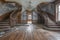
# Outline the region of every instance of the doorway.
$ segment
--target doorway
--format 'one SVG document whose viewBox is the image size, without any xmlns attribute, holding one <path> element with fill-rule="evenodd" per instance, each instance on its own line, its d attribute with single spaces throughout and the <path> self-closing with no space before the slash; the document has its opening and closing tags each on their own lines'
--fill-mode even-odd
<svg viewBox="0 0 60 40">
<path fill-rule="evenodd" d="M 21 19 L 21 23 L 24 24 L 33 24 L 38 23 L 38 16 L 36 12 L 28 12 L 27 14 L 26 10 L 23 14 L 22 12 Z"/>
<path fill-rule="evenodd" d="M 32 14 L 28 15 L 28 19 L 27 23 L 30 24 L 32 24 L 32 15 L 30 15 Z"/>
</svg>

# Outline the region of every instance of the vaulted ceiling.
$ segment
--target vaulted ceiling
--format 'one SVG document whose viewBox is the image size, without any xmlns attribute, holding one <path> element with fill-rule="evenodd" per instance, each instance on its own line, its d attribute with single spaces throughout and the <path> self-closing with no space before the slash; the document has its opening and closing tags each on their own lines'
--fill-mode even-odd
<svg viewBox="0 0 60 40">
<path fill-rule="evenodd" d="M 22 4 L 22 5 L 25 10 L 28 6 L 29 8 L 29 2 L 31 2 L 31 4 L 30 4 L 32 8 L 35 8 L 39 3 L 46 2 L 53 2 L 55 0 L 6 0 L 9 1 L 15 1 L 21 4 Z"/>
</svg>

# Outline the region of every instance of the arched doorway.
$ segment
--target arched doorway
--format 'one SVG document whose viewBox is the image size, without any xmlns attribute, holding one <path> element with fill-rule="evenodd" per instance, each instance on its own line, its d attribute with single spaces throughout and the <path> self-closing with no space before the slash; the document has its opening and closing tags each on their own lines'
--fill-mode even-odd
<svg viewBox="0 0 60 40">
<path fill-rule="evenodd" d="M 38 22 L 38 14 L 34 11 L 29 10 L 27 11 L 28 17 L 28 21 L 26 22 L 32 24 L 30 23 L 35 24 Z"/>
<path fill-rule="evenodd" d="M 38 15 L 35 11 L 31 12 L 33 11 L 26 11 L 22 13 L 21 18 L 21 23 L 26 24 L 34 24 L 38 23 Z"/>
</svg>

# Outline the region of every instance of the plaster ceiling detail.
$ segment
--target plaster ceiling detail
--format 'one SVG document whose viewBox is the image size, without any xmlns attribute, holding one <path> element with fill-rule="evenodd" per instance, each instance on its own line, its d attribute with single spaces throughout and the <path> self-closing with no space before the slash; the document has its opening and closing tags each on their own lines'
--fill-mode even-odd
<svg viewBox="0 0 60 40">
<path fill-rule="evenodd" d="M 32 7 L 29 9 L 34 9 L 39 3 L 46 2 L 53 2 L 55 0 L 5 0 L 8 1 L 15 1 L 21 4 L 22 4 L 23 9 L 28 9 L 26 8 Z M 30 2 L 30 3 L 29 4 L 29 2 Z M 30 6 L 29 7 L 29 5 L 30 5 Z"/>
</svg>

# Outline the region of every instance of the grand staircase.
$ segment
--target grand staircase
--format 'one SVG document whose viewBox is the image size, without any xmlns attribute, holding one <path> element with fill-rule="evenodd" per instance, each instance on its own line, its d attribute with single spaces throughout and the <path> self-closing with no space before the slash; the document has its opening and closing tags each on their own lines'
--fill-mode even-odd
<svg viewBox="0 0 60 40">
<path fill-rule="evenodd" d="M 7 20 L 1 21 L 0 24 L 0 37 L 1 37 L 5 34 L 10 31 L 11 27 L 10 29 L 9 20 L 8 18 Z"/>
<path fill-rule="evenodd" d="M 9 20 L 5 20 L 5 21 L 0 22 L 0 31 L 6 31 L 10 29 Z"/>
<path fill-rule="evenodd" d="M 11 31 L 17 28 L 15 27 L 26 26 L 30 26 L 27 24 L 22 24 L 18 23 L 13 27 L 10 26 L 10 23 L 8 18 L 7 20 L 0 22 L 0 37 L 5 36 L 3 35 L 8 35 L 8 33 L 13 32 Z"/>
<path fill-rule="evenodd" d="M 45 27 L 42 27 L 49 30 L 60 30 L 60 24 L 57 23 L 53 21 L 48 17 L 47 18 L 45 21 Z"/>
</svg>

